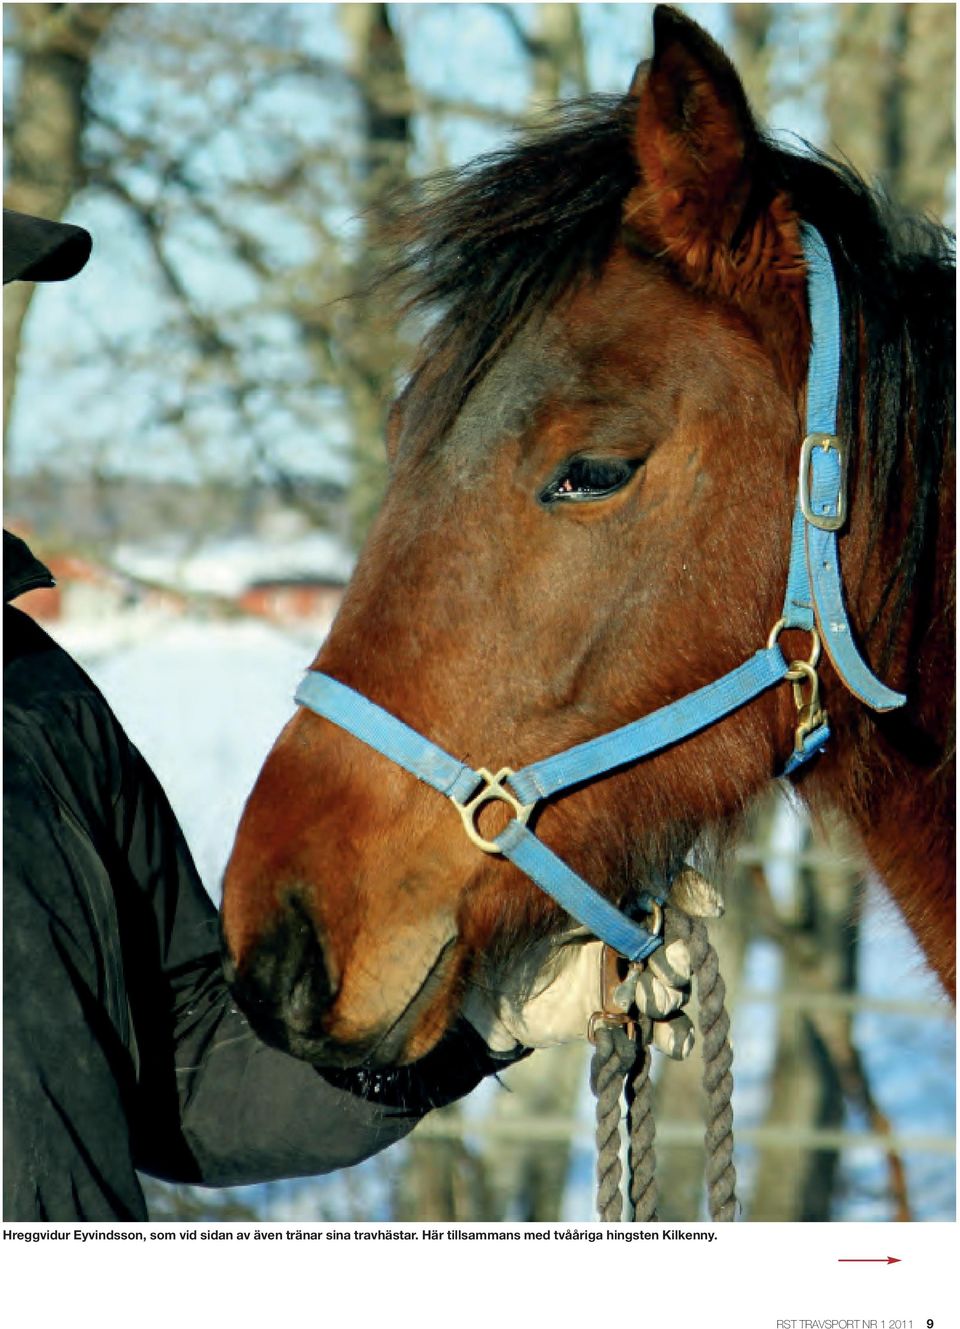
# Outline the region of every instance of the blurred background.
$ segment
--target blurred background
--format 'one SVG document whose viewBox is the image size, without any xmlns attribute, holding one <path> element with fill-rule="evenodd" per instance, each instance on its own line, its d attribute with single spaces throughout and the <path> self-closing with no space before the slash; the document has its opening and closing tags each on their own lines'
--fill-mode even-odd
<svg viewBox="0 0 960 1329">
<path fill-rule="evenodd" d="M 416 337 L 373 300 L 346 297 L 362 287 L 378 254 L 368 206 L 388 188 L 498 146 L 559 98 L 627 89 L 636 62 L 650 54 L 650 4 L 104 4 L 4 6 L 5 205 L 87 226 L 96 241 L 88 269 L 66 285 L 4 289 L 4 518 L 52 568 L 59 585 L 21 601 L 91 672 L 166 787 L 214 900 L 241 808 L 271 742 L 292 711 L 291 693 L 328 627 L 383 489 L 383 421 Z M 726 918 L 714 928 L 733 1013 L 738 1154 L 744 1216 L 753 1220 L 954 1219 L 954 1023 L 908 933 L 839 830 L 812 830 L 781 793 L 755 810 L 749 840 L 729 867 Z M 953 224 L 955 7 L 948 4 L 698 4 L 684 7 L 727 47 L 765 123 L 802 151 L 798 136 L 846 158 L 904 205 Z M 340 1176 L 219 1192 L 146 1183 L 155 1219 L 587 1219 L 592 1217 L 592 1129 L 584 1047 L 537 1055 L 420 1126 L 410 1141 Z M 656 1070 L 661 1216 L 691 1220 L 703 1212 L 698 1058 Z"/>
</svg>

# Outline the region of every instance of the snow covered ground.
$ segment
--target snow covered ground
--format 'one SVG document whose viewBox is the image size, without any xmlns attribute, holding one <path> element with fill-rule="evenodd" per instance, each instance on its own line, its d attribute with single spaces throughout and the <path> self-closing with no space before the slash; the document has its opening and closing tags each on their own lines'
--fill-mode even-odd
<svg viewBox="0 0 960 1329">
<path fill-rule="evenodd" d="M 277 734 L 293 713 L 293 692 L 320 644 L 315 635 L 296 634 L 258 621 L 203 621 L 140 615 L 111 621 L 61 623 L 53 634 L 79 659 L 105 693 L 128 732 L 154 768 L 180 820 L 206 886 L 215 900 L 244 801 Z M 856 1020 L 857 1035 L 874 1088 L 896 1131 L 947 1135 L 953 1130 L 954 1030 L 950 1021 L 861 1013 Z M 250 1191 L 265 1217 L 284 1219 L 322 1217 L 388 1216 L 389 1182 L 399 1150 L 389 1156 L 334 1178 L 278 1184 Z M 862 938 L 861 988 L 870 995 L 934 1002 L 937 995 L 911 937 L 879 891 L 870 894 Z M 761 1125 L 766 1104 L 766 1067 L 772 1055 L 776 1008 L 760 1004 L 739 1009 L 734 1032 L 738 1057 L 736 1111 L 740 1126 Z M 910 1194 L 920 1219 L 954 1218 L 953 1160 L 939 1154 L 919 1153 L 906 1157 Z M 849 1196 L 842 1217 L 862 1219 L 885 1217 L 881 1203 L 871 1202 L 871 1194 L 883 1195 L 884 1167 L 875 1150 L 844 1156 L 842 1182 Z M 580 1112 L 582 1130 L 574 1152 L 566 1216 L 573 1221 L 592 1218 L 592 1106 L 585 1095 Z M 768 990 L 777 987 L 776 948 L 760 946 L 751 955 L 747 987 Z M 488 1093 L 503 1092 L 494 1084 L 482 1087 L 466 1107 L 467 1118 L 483 1113 Z M 902 1075 L 899 1049 L 910 1047 L 910 1075 Z M 862 1129 L 866 1124 L 851 1118 L 847 1125 Z"/>
<path fill-rule="evenodd" d="M 294 582 L 302 578 L 329 580 L 338 585 L 345 585 L 353 571 L 355 558 L 338 539 L 328 532 L 316 530 L 304 532 L 295 529 L 291 538 L 265 541 L 262 537 L 242 536 L 212 541 L 194 549 L 185 541 L 173 538 L 151 545 L 139 543 L 116 547 L 112 562 L 120 571 L 159 585 L 175 586 L 184 591 L 236 597 L 253 585 L 273 580 Z"/>
</svg>

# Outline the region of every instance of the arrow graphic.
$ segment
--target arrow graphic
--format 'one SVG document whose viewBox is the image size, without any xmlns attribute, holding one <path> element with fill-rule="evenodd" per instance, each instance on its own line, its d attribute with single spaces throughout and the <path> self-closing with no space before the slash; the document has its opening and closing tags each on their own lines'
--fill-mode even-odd
<svg viewBox="0 0 960 1329">
<path fill-rule="evenodd" d="M 900 1257 L 886 1256 L 888 1257 L 863 1258 L 865 1257 L 839 1258 L 837 1262 L 854 1262 L 877 1263 L 891 1264 L 901 1262 Z"/>
</svg>

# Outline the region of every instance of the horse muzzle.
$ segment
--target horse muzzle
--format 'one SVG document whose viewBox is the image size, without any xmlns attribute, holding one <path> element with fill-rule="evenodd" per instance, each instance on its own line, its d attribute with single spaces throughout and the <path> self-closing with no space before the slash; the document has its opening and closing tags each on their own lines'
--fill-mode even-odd
<svg viewBox="0 0 960 1329">
<path fill-rule="evenodd" d="M 256 1033 L 268 1044 L 319 1066 L 344 1069 L 358 1067 L 381 1069 L 404 1064 L 422 1057 L 445 1032 L 448 992 L 455 967 L 456 935 L 445 937 L 412 994 L 407 990 L 388 1005 L 388 997 L 382 986 L 378 988 L 379 1001 L 364 1000 L 355 1015 L 351 1011 L 349 974 L 343 983 L 324 932 L 295 889 L 287 893 L 269 928 L 261 933 L 244 954 L 237 959 L 224 947 L 224 968 L 232 994 Z M 368 974 L 377 967 L 351 962 Z"/>
</svg>

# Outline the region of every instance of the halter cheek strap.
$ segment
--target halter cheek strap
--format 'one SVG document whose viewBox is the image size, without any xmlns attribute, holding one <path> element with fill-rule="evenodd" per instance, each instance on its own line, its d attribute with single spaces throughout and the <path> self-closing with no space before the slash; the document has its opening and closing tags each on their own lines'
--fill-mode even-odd
<svg viewBox="0 0 960 1329">
<path fill-rule="evenodd" d="M 787 592 L 783 611 L 784 627 L 813 628 L 815 623 L 834 668 L 849 691 L 870 708 L 882 712 L 904 705 L 907 698 L 884 685 L 870 670 L 855 645 L 844 603 L 837 537 L 848 516 L 848 450 L 837 434 L 840 357 L 840 313 L 838 292 L 830 256 L 822 237 L 812 226 L 803 225 L 802 234 L 806 265 L 812 339 L 807 385 L 806 436 L 801 451 L 797 503 L 794 518 Z"/>
<path fill-rule="evenodd" d="M 836 534 L 847 518 L 846 449 L 836 434 L 840 347 L 839 305 L 832 267 L 824 241 L 812 227 L 803 226 L 813 336 L 808 380 L 807 435 L 803 443 L 784 610 L 765 648 L 716 681 L 632 723 L 530 765 L 520 771 L 473 769 L 355 690 L 322 673 L 310 671 L 296 692 L 297 702 L 334 723 L 447 797 L 456 807 L 468 838 L 482 851 L 505 856 L 592 933 L 631 961 L 645 960 L 662 940 L 598 893 L 539 840 L 526 824 L 539 801 L 668 748 L 731 714 L 775 684 L 792 681 L 799 715 L 794 751 L 782 774 L 789 775 L 821 749 L 830 734 L 826 715 L 820 706 L 816 667 L 821 636 L 839 676 L 850 691 L 877 711 L 899 706 L 907 699 L 876 680 L 854 645 L 843 603 Z M 787 663 L 775 640 L 784 627 L 810 631 L 815 645 L 810 660 Z M 495 800 L 511 809 L 513 818 L 494 840 L 484 839 L 475 821 L 482 806 Z"/>
</svg>

